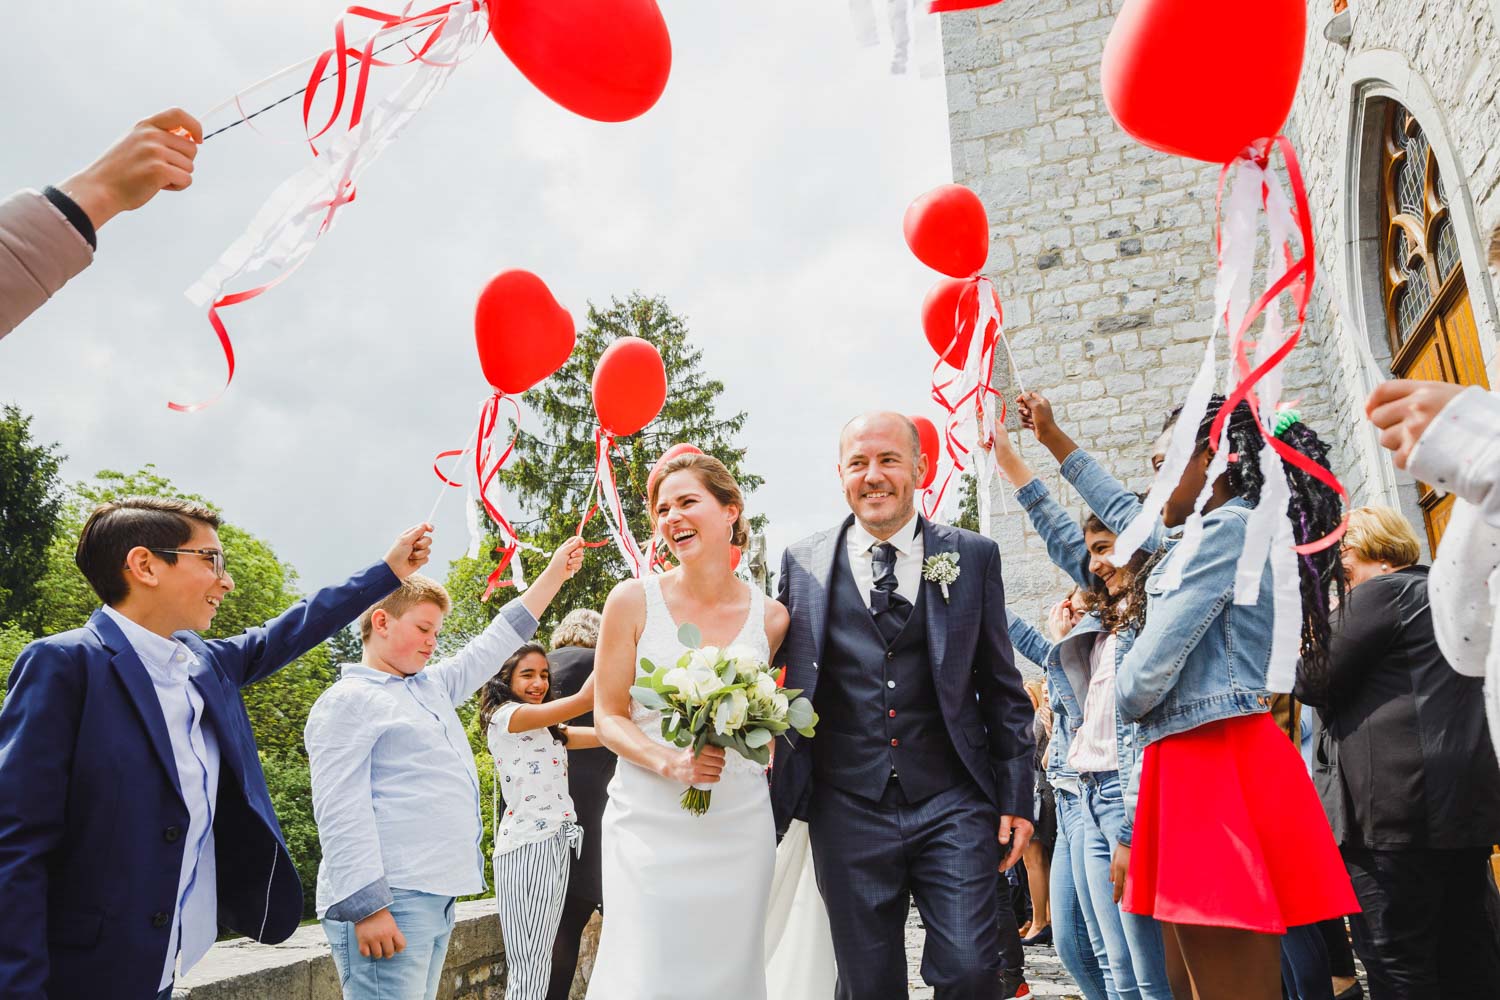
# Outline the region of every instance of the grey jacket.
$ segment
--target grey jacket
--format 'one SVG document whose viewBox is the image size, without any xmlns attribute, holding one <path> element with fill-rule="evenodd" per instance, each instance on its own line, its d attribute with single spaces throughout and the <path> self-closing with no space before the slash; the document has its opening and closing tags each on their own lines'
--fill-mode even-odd
<svg viewBox="0 0 1500 1000">
<path fill-rule="evenodd" d="M 93 250 L 83 236 L 45 196 L 33 190 L 22 190 L 0 202 L 0 338 L 5 336 L 92 262 Z"/>
</svg>

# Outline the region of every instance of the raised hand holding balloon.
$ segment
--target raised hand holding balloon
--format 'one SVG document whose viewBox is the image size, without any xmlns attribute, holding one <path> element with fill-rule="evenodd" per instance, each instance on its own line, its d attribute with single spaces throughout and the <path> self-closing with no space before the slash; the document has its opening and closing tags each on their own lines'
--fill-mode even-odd
<svg viewBox="0 0 1500 1000">
<path fill-rule="evenodd" d="M 621 501 L 610 454 L 614 448 L 616 438 L 636 434 L 654 420 L 664 406 L 667 388 L 665 368 L 656 346 L 641 338 L 628 336 L 619 338 L 601 354 L 592 382 L 593 402 L 599 425 L 596 431 L 596 462 L 594 482 L 578 530 L 579 536 L 595 511 L 592 492 L 597 489 L 599 496 L 598 509 L 602 510 L 611 535 L 635 578 L 640 578 L 649 571 L 651 562 L 632 535 Z"/>
<path fill-rule="evenodd" d="M 1216 352 L 1220 326 L 1227 332 L 1229 357 L 1221 378 L 1226 399 L 1210 429 L 1210 445 L 1216 452 L 1207 477 L 1211 485 L 1231 460 L 1224 431 L 1230 411 L 1242 400 L 1255 412 L 1265 442 L 1258 456 L 1238 455 L 1236 461 L 1260 461 L 1267 485 L 1251 517 L 1236 582 L 1235 603 L 1255 604 L 1263 568 L 1269 558 L 1274 581 L 1275 625 L 1268 685 L 1275 692 L 1291 691 L 1300 644 L 1301 599 L 1296 554 L 1319 551 L 1337 543 L 1343 528 L 1318 541 L 1295 547 L 1284 499 L 1290 494 L 1283 462 L 1290 462 L 1348 499 L 1338 478 L 1277 438 L 1274 432 L 1282 389 L 1282 365 L 1301 335 L 1316 273 L 1309 200 L 1295 151 L 1280 131 L 1291 109 L 1301 71 L 1306 33 L 1306 0 L 1240 0 L 1206 4 L 1196 0 L 1126 0 L 1105 45 L 1101 75 L 1106 104 L 1122 129 L 1147 146 L 1168 153 L 1222 164 L 1218 196 L 1218 276 L 1215 293 L 1215 318 L 1201 364 L 1171 436 L 1165 458 L 1140 515 L 1118 538 L 1112 559 L 1122 566 L 1145 540 L 1191 459 L 1195 438 L 1219 376 Z M 1161 582 L 1168 591 L 1181 585 L 1181 571 L 1201 545 L 1204 491 L 1178 542 L 1179 556 Z M 1257 273 L 1256 242 L 1262 213 L 1270 244 L 1264 276 Z M 1289 295 L 1296 321 L 1286 328 L 1280 298 Z M 1283 162 L 1290 196 L 1272 162 L 1278 154 Z M 1247 334 L 1260 317 L 1264 326 L 1252 346 Z M 1226 61 L 1228 43 L 1244 57 Z"/>
<path fill-rule="evenodd" d="M 474 479 L 470 487 L 469 508 L 473 512 L 475 485 L 478 499 L 500 535 L 499 563 L 489 576 L 482 600 L 487 600 L 496 588 L 512 585 L 525 589 L 518 549 L 525 547 L 491 491 L 498 475 L 514 451 L 520 423 L 520 408 L 515 398 L 560 369 L 570 357 L 576 341 L 572 315 L 560 306 L 541 278 L 524 270 L 507 270 L 493 277 L 481 292 L 475 308 L 475 340 L 481 368 L 494 393 L 483 402 L 477 427 L 464 449 L 441 452 L 434 461 L 434 471 L 443 484 L 428 519 L 430 523 L 448 487 L 462 487 L 443 473 L 438 465 L 443 459 L 458 456 L 455 468 L 461 467 L 472 449 L 474 456 Z M 514 430 L 508 443 L 501 447 L 498 428 L 503 405 L 512 407 Z M 477 520 L 470 520 L 471 557 L 478 556 Z M 513 572 L 510 582 L 502 579 L 508 567 Z"/>
<path fill-rule="evenodd" d="M 652 107 L 665 89 L 671 66 L 671 40 L 655 0 L 439 0 L 432 8 L 413 15 L 410 3 L 399 14 L 350 6 L 335 21 L 333 45 L 311 60 L 282 71 L 237 94 L 214 111 L 233 107 L 239 115 L 227 128 L 247 121 L 292 97 L 301 95 L 302 131 L 313 160 L 273 191 L 246 229 L 185 293 L 191 302 L 205 308 L 227 362 L 226 383 L 212 399 L 196 404 L 169 403 L 172 409 L 192 412 L 216 400 L 235 375 L 233 347 L 219 310 L 255 299 L 288 278 L 310 255 L 320 237 L 332 227 L 341 208 L 353 201 L 359 176 L 444 85 L 455 68 L 483 47 L 488 34 L 535 87 L 569 111 L 600 122 L 620 122 L 640 116 Z M 304 70 L 311 63 L 303 89 L 256 111 L 245 111 L 246 94 Z M 402 84 L 379 103 L 370 102 L 369 85 L 376 75 L 403 65 L 415 67 Z M 313 112 L 331 80 L 333 93 L 327 117 Z M 374 31 L 361 43 L 350 44 L 348 36 L 353 26 Z M 399 44 L 406 56 L 392 62 L 375 56 Z M 231 282 L 246 286 L 228 293 Z"/>
</svg>

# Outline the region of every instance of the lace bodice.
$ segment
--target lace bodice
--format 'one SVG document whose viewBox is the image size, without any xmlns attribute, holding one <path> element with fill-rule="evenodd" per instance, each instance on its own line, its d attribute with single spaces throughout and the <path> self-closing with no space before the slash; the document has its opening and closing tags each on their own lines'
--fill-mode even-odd
<svg viewBox="0 0 1500 1000">
<path fill-rule="evenodd" d="M 642 579 L 647 604 L 645 624 L 637 647 L 636 662 L 637 675 L 641 674 L 640 659 L 648 659 L 658 666 L 668 666 L 675 663 L 687 649 L 677 637 L 679 624 L 674 620 L 662 594 L 659 576 L 649 575 Z M 763 662 L 769 661 L 770 652 L 765 630 L 765 595 L 757 588 L 747 584 L 750 594 L 750 606 L 746 621 L 730 645 L 738 645 L 748 648 Z M 650 739 L 664 746 L 672 746 L 661 735 L 661 712 L 647 708 L 631 698 L 631 719 Z M 761 766 L 730 751 L 726 756 L 726 772 L 762 773 Z"/>
</svg>

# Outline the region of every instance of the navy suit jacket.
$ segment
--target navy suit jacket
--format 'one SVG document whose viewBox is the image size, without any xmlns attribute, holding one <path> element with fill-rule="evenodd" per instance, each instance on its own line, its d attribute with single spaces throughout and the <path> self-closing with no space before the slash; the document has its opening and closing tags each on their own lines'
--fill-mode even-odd
<svg viewBox="0 0 1500 1000">
<path fill-rule="evenodd" d="M 929 653 L 937 695 L 951 742 L 977 785 L 1002 814 L 1033 818 L 1033 710 L 1015 663 L 1008 634 L 1000 554 L 996 543 L 983 535 L 921 519 L 926 557 L 949 551 L 958 553 L 960 574 L 945 600 L 938 585 L 924 580 Z M 819 664 L 823 654 L 837 549 L 854 520 L 852 514 L 842 525 L 793 544 L 783 556 L 777 597 L 790 611 L 790 627 L 777 659 L 787 667 L 785 687 L 802 689 L 816 707 Z M 777 831 L 783 833 L 792 818 L 805 818 L 812 787 L 812 742 L 789 731 L 790 748 L 778 747 L 772 773 L 771 795 Z"/>
<path fill-rule="evenodd" d="M 0 997 L 12 1000 L 39 998 L 155 998 L 164 967 L 188 824 L 166 722 L 149 674 L 117 625 L 100 610 L 86 626 L 28 644 L 14 665 L 0 723 Z M 276 671 L 330 636 L 399 586 L 395 574 L 382 561 L 339 586 L 320 591 L 268 623 L 234 638 L 205 641 L 189 631 L 176 635 L 200 660 L 192 675 L 220 750 L 220 773 L 214 820 L 219 924 L 264 942 L 280 942 L 297 929 L 302 911 L 301 885 L 274 814 L 240 688 Z"/>
</svg>

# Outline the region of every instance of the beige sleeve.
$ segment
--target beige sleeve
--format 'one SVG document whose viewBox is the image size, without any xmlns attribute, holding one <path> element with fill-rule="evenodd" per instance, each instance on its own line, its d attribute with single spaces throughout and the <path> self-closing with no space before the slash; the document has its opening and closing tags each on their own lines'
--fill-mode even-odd
<svg viewBox="0 0 1500 1000">
<path fill-rule="evenodd" d="M 5 336 L 92 262 L 94 251 L 62 213 L 39 192 L 23 189 L 0 202 L 0 338 Z"/>
</svg>

